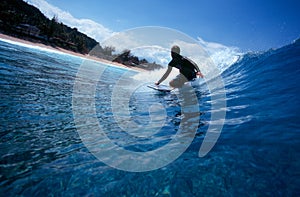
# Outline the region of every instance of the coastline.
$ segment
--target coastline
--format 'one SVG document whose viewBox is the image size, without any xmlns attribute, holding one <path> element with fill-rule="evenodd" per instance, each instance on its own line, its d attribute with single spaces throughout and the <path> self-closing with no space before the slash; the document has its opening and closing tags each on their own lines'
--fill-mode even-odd
<svg viewBox="0 0 300 197">
<path fill-rule="evenodd" d="M 119 67 L 124 68 L 129 70 L 133 70 L 138 72 L 142 72 L 146 71 L 146 70 L 139 68 L 132 67 L 128 67 L 122 64 L 114 62 L 100 58 L 92 56 L 82 54 L 71 51 L 58 47 L 54 47 L 40 43 L 36 42 L 32 42 L 27 40 L 25 40 L 11 36 L 1 33 L 0 34 L 0 39 L 7 40 L 11 41 L 28 45 L 35 46 L 46 49 L 48 49 L 62 53 L 63 53 L 79 57 L 90 60 L 93 60 L 101 63 Z"/>
</svg>

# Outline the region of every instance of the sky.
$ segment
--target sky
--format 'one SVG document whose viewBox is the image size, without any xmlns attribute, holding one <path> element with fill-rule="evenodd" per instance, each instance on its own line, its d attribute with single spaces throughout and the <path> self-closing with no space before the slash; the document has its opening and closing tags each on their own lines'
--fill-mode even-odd
<svg viewBox="0 0 300 197">
<path fill-rule="evenodd" d="M 165 27 L 177 30 L 197 40 L 208 43 L 217 43 L 223 46 L 234 47 L 244 52 L 253 51 L 263 51 L 272 48 L 278 48 L 291 43 L 296 39 L 300 37 L 300 0 L 192 0 L 188 1 L 168 0 L 130 0 L 126 1 L 122 0 L 90 0 L 86 1 L 78 0 L 27 0 L 27 2 L 37 7 L 50 19 L 56 14 L 58 20 L 71 27 L 76 27 L 81 31 L 94 38 L 101 43 L 101 41 L 115 33 L 138 27 L 149 26 L 158 26 Z"/>
</svg>

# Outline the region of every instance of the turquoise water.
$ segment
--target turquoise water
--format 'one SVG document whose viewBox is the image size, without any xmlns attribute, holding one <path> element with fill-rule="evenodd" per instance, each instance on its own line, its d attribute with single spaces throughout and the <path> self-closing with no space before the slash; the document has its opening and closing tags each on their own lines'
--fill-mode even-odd
<svg viewBox="0 0 300 197">
<path fill-rule="evenodd" d="M 195 86 L 200 109 L 199 125 L 194 139 L 188 149 L 176 160 L 163 168 L 146 172 L 128 172 L 115 169 L 98 160 L 84 145 L 77 130 L 72 109 L 72 98 L 75 78 L 83 59 L 76 57 L 12 44 L 0 41 L 0 90 L 1 94 L 0 133 L 1 138 L 0 151 L 0 193 L 6 196 L 128 196 L 299 196 L 300 174 L 299 100 L 300 66 L 299 41 L 285 47 L 260 53 L 245 54 L 238 62 L 230 66 L 222 75 L 225 84 L 227 100 L 227 109 L 226 120 L 220 137 L 213 149 L 204 157 L 198 157 L 198 151 L 210 123 L 211 107 L 210 95 L 204 86 Z M 182 120 L 180 101 L 176 93 L 160 94 L 141 85 L 132 97 L 129 108 L 130 114 L 139 124 L 146 125 L 149 121 L 148 107 L 157 102 L 166 108 L 167 117 L 166 122 L 160 131 L 150 138 L 135 138 L 125 132 L 120 132 L 120 128 L 114 119 L 111 107 L 111 95 L 116 82 L 125 73 L 133 77 L 137 72 L 96 63 L 105 70 L 97 85 L 95 100 L 96 116 L 109 137 L 118 145 L 132 151 L 143 152 L 154 150 L 167 144 L 176 133 Z M 124 86 L 132 84 L 135 80 L 127 80 Z M 88 122 L 78 126 L 90 126 Z"/>
</svg>

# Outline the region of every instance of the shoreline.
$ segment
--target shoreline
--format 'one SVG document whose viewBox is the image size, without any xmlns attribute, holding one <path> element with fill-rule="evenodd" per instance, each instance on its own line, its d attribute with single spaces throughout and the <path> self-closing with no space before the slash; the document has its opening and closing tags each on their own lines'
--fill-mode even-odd
<svg viewBox="0 0 300 197">
<path fill-rule="evenodd" d="M 7 40 L 14 42 L 20 43 L 22 44 L 29 45 L 55 51 L 57 52 L 75 56 L 83 58 L 89 60 L 97 61 L 97 62 L 110 65 L 113 66 L 124 68 L 129 70 L 133 70 L 138 72 L 142 72 L 146 71 L 146 70 L 139 68 L 129 67 L 119 63 L 114 62 L 100 58 L 92 56 L 91 56 L 87 54 L 86 55 L 78 53 L 71 51 L 58 47 L 54 47 L 40 43 L 36 42 L 33 42 L 26 40 L 18 38 L 8 35 L 1 33 L 0 34 L 0 39 Z"/>
</svg>

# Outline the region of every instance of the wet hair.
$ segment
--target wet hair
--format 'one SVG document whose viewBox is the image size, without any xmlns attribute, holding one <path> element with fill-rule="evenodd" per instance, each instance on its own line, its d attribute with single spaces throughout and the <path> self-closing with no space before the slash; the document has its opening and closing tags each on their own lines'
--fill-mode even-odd
<svg viewBox="0 0 300 197">
<path fill-rule="evenodd" d="M 178 54 L 180 54 L 180 47 L 176 45 L 174 45 L 173 47 L 172 45 L 171 52 Z"/>
</svg>

